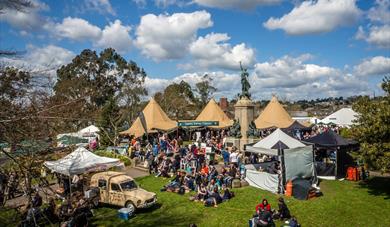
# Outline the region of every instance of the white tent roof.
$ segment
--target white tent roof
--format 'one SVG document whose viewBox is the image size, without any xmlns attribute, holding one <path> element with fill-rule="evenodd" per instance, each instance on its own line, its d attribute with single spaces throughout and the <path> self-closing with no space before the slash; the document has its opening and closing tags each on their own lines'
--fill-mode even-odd
<svg viewBox="0 0 390 227">
<path fill-rule="evenodd" d="M 275 145 L 278 145 L 278 143 L 282 143 L 284 147 L 284 144 L 288 149 L 300 147 L 304 147 L 307 145 L 305 145 L 299 141 L 291 137 L 279 129 L 276 129 L 275 131 L 265 138 L 261 140 L 252 146 L 248 146 L 246 147 L 247 151 L 251 152 L 268 154 L 273 155 L 277 155 L 278 153 L 278 149 L 275 149 Z"/>
<path fill-rule="evenodd" d="M 350 126 L 354 123 L 351 121 L 355 120 L 358 114 L 350 108 L 343 108 L 335 112 L 321 120 L 321 122 L 325 124 L 332 123 L 333 123 L 340 126 Z"/>
<path fill-rule="evenodd" d="M 55 172 L 70 176 L 72 175 L 85 173 L 95 171 L 108 169 L 112 167 L 122 165 L 119 159 L 103 157 L 94 154 L 83 147 L 79 147 L 73 152 L 61 159 L 54 161 L 48 161 L 44 162 L 45 166 Z"/>
<path fill-rule="evenodd" d="M 96 133 L 100 131 L 101 130 L 97 127 L 93 125 L 91 125 L 78 131 L 79 134 L 90 133 Z"/>
</svg>

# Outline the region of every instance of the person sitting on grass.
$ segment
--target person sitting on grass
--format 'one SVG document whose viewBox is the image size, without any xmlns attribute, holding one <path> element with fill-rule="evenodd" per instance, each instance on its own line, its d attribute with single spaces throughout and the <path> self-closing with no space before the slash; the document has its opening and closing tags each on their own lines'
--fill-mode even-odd
<svg viewBox="0 0 390 227">
<path fill-rule="evenodd" d="M 271 211 L 271 207 L 267 200 L 267 199 L 264 198 L 261 203 L 256 206 L 256 214 L 258 214 L 263 210 L 269 211 L 269 212 Z"/>
<path fill-rule="evenodd" d="M 204 201 L 204 205 L 207 206 L 211 206 L 218 207 L 218 204 L 222 202 L 222 198 L 218 191 L 218 188 L 214 188 L 213 192 L 210 194 L 209 198 Z"/>
<path fill-rule="evenodd" d="M 258 216 L 254 217 L 253 221 L 255 225 L 253 226 L 264 227 L 268 227 L 275 226 L 273 220 L 272 221 L 272 216 L 271 212 L 265 209 L 263 211 L 262 209 Z"/>
<path fill-rule="evenodd" d="M 222 186 L 223 193 L 222 200 L 225 201 L 229 200 L 234 197 L 234 193 L 229 190 L 226 186 L 227 185 L 222 185 Z"/>
<path fill-rule="evenodd" d="M 187 173 L 185 177 L 184 176 L 184 181 L 185 187 L 186 187 L 190 190 L 194 191 L 195 189 L 195 185 L 193 177 L 189 174 Z"/>
<path fill-rule="evenodd" d="M 207 175 L 207 177 L 209 173 L 209 169 L 207 165 L 203 163 L 202 165 L 201 172 L 203 174 Z"/>
<path fill-rule="evenodd" d="M 215 181 L 216 180 L 212 179 L 211 180 L 208 185 L 207 188 L 208 193 L 212 194 L 215 188 L 216 189 L 218 190 L 218 186 Z"/>
<path fill-rule="evenodd" d="M 202 201 L 202 202 L 206 200 L 208 197 L 208 195 L 205 185 L 202 184 L 198 186 L 197 191 L 198 192 L 194 199 L 194 201 Z"/>
<path fill-rule="evenodd" d="M 277 212 L 273 215 L 274 219 L 278 219 L 282 220 L 291 218 L 290 212 L 283 198 L 281 196 L 278 200 L 278 208 L 279 208 Z"/>
</svg>

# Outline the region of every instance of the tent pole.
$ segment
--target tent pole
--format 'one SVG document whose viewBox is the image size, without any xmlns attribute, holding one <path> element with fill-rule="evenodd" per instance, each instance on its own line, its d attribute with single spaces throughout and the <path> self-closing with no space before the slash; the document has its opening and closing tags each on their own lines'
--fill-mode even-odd
<svg viewBox="0 0 390 227">
<path fill-rule="evenodd" d="M 70 177 L 71 179 L 70 174 L 68 178 L 69 184 L 69 199 L 71 199 L 72 191 L 71 187 L 72 187 L 71 181 Z"/>
</svg>

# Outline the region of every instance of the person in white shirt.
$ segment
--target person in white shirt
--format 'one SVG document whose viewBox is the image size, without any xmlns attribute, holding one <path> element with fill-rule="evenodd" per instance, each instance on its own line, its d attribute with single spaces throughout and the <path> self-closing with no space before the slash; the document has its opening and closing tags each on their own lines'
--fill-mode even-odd
<svg viewBox="0 0 390 227">
<path fill-rule="evenodd" d="M 233 150 L 230 155 L 230 159 L 229 157 L 231 163 L 237 166 L 238 160 L 238 154 L 236 150 Z"/>
</svg>

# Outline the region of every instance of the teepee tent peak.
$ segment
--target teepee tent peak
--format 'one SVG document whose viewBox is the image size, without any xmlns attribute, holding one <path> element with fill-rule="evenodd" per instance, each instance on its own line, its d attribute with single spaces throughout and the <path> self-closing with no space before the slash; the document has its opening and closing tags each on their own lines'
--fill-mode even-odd
<svg viewBox="0 0 390 227">
<path fill-rule="evenodd" d="M 218 121 L 220 125 L 216 126 L 208 126 L 211 128 L 224 128 L 229 127 L 233 125 L 233 120 L 232 120 L 225 114 L 216 101 L 212 98 L 204 108 L 201 113 L 200 113 L 196 119 L 196 121 Z"/>
<path fill-rule="evenodd" d="M 125 135 L 134 135 L 135 137 L 139 137 L 146 133 L 154 133 L 158 130 L 165 131 L 171 131 L 177 127 L 177 123 L 169 118 L 156 101 L 152 96 L 149 102 L 140 114 L 133 123 L 131 127 L 127 130 L 120 133 L 120 134 Z"/>
<path fill-rule="evenodd" d="M 290 125 L 294 123 L 294 121 L 277 99 L 275 95 L 274 94 L 272 98 L 270 101 L 255 121 L 256 127 L 259 129 L 265 129 L 274 127 L 279 128 L 286 128 L 290 126 Z"/>
</svg>

